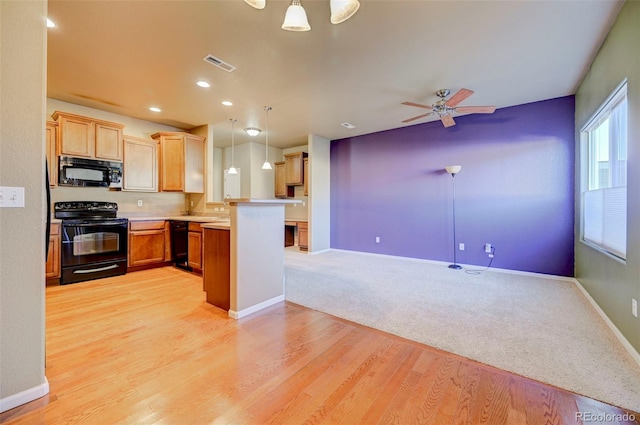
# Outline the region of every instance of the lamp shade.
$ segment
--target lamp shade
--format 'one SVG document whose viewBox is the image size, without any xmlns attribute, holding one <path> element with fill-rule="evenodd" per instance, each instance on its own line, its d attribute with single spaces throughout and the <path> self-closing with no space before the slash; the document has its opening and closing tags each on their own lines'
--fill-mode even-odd
<svg viewBox="0 0 640 425">
<path fill-rule="evenodd" d="M 451 165 L 445 167 L 446 171 L 453 176 L 454 175 L 461 171 L 461 165 Z"/>
<path fill-rule="evenodd" d="M 264 9 L 266 4 L 266 0 L 244 0 L 245 2 L 246 3 L 257 9 Z"/>
<path fill-rule="evenodd" d="M 282 29 L 290 31 L 309 31 L 311 28 L 308 22 L 306 13 L 299 0 L 292 0 L 292 1 L 286 12 L 284 21 L 282 25 Z"/>
<path fill-rule="evenodd" d="M 264 170 L 271 170 L 272 168 L 271 164 L 270 164 L 266 159 L 261 168 Z"/>
<path fill-rule="evenodd" d="M 330 19 L 333 24 L 338 24 L 344 22 L 356 13 L 360 6 L 359 0 L 330 0 L 331 17 Z"/>
</svg>

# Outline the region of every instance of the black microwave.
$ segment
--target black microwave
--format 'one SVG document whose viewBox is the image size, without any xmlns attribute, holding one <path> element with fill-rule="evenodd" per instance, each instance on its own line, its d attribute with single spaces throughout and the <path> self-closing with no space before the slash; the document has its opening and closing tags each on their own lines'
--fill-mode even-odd
<svg viewBox="0 0 640 425">
<path fill-rule="evenodd" d="M 122 163 L 64 156 L 59 156 L 59 163 L 58 185 L 63 186 L 88 187 L 106 187 L 118 189 L 122 189 Z"/>
</svg>

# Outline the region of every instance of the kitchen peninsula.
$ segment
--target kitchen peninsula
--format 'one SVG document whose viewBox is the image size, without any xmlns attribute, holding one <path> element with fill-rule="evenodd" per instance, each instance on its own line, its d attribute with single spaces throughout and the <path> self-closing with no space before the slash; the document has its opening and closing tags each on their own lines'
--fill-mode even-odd
<svg viewBox="0 0 640 425">
<path fill-rule="evenodd" d="M 285 220 L 284 205 L 302 202 L 297 200 L 277 199 L 230 199 L 230 223 L 208 223 L 202 225 L 204 233 L 204 249 L 203 253 L 204 269 L 204 287 L 208 302 L 227 310 L 230 317 L 238 319 L 284 300 L 284 239 L 283 224 Z"/>
</svg>

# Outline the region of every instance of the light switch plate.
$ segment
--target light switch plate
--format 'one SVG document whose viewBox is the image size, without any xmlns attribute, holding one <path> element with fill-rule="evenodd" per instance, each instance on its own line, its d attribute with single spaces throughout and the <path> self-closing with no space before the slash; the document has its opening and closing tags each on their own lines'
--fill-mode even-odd
<svg viewBox="0 0 640 425">
<path fill-rule="evenodd" d="M 24 208 L 25 204 L 25 191 L 24 187 L 0 187 L 0 208 Z"/>
</svg>

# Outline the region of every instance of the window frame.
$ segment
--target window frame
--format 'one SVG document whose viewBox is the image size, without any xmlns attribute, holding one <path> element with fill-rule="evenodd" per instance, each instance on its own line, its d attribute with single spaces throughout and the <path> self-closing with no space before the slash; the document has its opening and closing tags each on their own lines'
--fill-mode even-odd
<svg viewBox="0 0 640 425">
<path fill-rule="evenodd" d="M 591 170 L 591 146 L 590 139 L 591 131 L 595 130 L 605 119 L 605 115 L 610 116 L 612 110 L 617 107 L 624 99 L 627 117 L 628 113 L 627 79 L 625 78 L 612 92 L 598 108 L 581 128 L 579 136 L 580 138 L 581 156 L 580 179 L 581 184 L 579 196 L 580 196 L 580 242 L 622 263 L 626 263 L 627 250 L 628 244 L 628 205 L 625 201 L 626 208 L 625 215 L 625 238 L 627 241 L 624 248 L 624 253 L 620 252 L 614 252 L 611 247 L 608 248 L 605 243 L 600 244 L 585 237 L 585 198 L 587 192 L 595 190 L 613 189 L 619 187 L 624 187 L 626 199 L 628 200 L 628 161 L 625 165 L 625 186 L 611 186 L 611 184 L 606 188 L 590 189 L 592 181 Z M 628 118 L 627 124 L 624 130 L 626 134 L 626 156 L 628 159 Z"/>
</svg>

